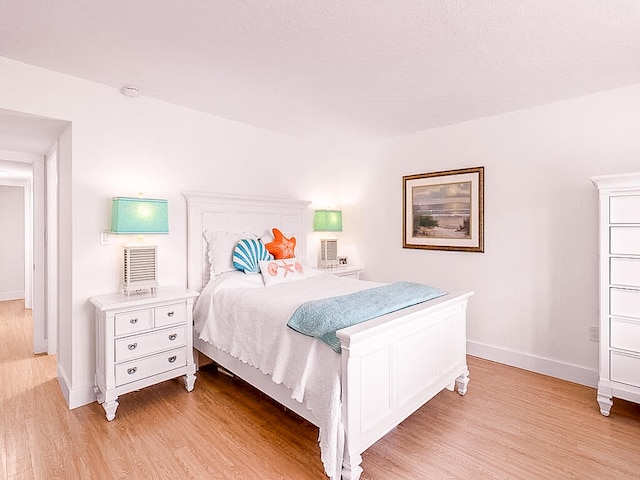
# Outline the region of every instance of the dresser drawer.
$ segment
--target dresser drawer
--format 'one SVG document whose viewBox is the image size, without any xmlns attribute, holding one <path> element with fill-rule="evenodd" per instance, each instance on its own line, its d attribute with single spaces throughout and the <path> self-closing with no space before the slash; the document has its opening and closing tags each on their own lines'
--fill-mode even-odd
<svg viewBox="0 0 640 480">
<path fill-rule="evenodd" d="M 185 323 L 186 319 L 186 305 L 183 303 L 174 304 L 154 308 L 155 324 L 156 327 L 165 326 L 174 324 Z"/>
<path fill-rule="evenodd" d="M 636 195 L 632 196 L 612 196 L 610 199 L 610 223 L 640 223 L 640 196 Z"/>
<path fill-rule="evenodd" d="M 352 273 L 334 274 L 340 277 L 345 278 L 359 279 L 360 273 L 358 272 L 350 272 Z"/>
<path fill-rule="evenodd" d="M 174 327 L 139 335 L 119 339 L 115 341 L 115 361 L 119 362 L 175 348 L 186 345 L 186 333 L 185 326 L 180 325 Z"/>
<path fill-rule="evenodd" d="M 633 386 L 640 386 L 640 357 L 612 351 L 610 353 L 610 376 L 612 381 L 618 382 Z"/>
<path fill-rule="evenodd" d="M 118 336 L 146 330 L 153 328 L 153 317 L 151 309 L 143 309 L 139 310 L 131 311 L 120 313 L 115 313 L 115 335 Z"/>
<path fill-rule="evenodd" d="M 610 346 L 613 348 L 636 352 L 640 353 L 640 321 L 636 321 L 617 318 L 611 318 L 610 325 Z"/>
<path fill-rule="evenodd" d="M 186 366 L 186 353 L 185 348 L 178 349 L 116 365 L 115 370 L 116 387 L 132 382 L 167 371 Z"/>
<path fill-rule="evenodd" d="M 640 227 L 610 227 L 610 253 L 614 255 L 640 255 Z"/>
<path fill-rule="evenodd" d="M 610 283 L 613 285 L 640 287 L 640 259 L 628 258 L 610 258 Z"/>
<path fill-rule="evenodd" d="M 610 291 L 610 315 L 617 316 L 640 318 L 640 291 L 627 289 L 611 288 Z"/>
</svg>

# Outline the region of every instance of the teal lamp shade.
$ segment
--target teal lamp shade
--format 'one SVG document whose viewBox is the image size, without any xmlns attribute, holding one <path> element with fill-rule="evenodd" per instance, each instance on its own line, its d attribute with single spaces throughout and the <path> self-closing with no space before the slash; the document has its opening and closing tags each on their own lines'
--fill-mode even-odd
<svg viewBox="0 0 640 480">
<path fill-rule="evenodd" d="M 340 232 L 342 231 L 342 211 L 338 210 L 316 210 L 314 216 L 313 227 L 315 231 Z"/>
<path fill-rule="evenodd" d="M 111 232 L 117 234 L 168 234 L 168 200 L 140 198 L 114 197 L 112 205 L 112 213 Z"/>
</svg>

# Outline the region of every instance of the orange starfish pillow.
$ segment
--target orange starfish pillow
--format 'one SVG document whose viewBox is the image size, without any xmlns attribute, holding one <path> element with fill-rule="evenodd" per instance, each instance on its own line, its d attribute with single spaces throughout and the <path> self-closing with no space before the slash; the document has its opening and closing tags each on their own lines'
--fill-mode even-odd
<svg viewBox="0 0 640 480">
<path fill-rule="evenodd" d="M 273 227 L 272 231 L 275 239 L 271 242 L 264 245 L 269 252 L 273 255 L 275 259 L 286 259 L 295 257 L 294 253 L 296 244 L 296 239 L 293 235 L 291 238 L 287 239 L 279 229 Z"/>
</svg>

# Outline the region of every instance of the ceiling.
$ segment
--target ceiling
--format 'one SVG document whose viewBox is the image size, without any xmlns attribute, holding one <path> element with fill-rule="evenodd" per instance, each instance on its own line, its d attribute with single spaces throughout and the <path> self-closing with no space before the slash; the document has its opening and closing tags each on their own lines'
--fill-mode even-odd
<svg viewBox="0 0 640 480">
<path fill-rule="evenodd" d="M 11 183 L 31 180 L 33 176 L 33 171 L 32 164 L 27 162 L 5 161 L 0 158 L 0 186 L 6 185 L 7 181 Z"/>
<path fill-rule="evenodd" d="M 0 183 L 6 180 L 11 182 L 28 180 L 32 178 L 32 161 L 28 160 L 33 155 L 18 155 L 24 160 L 16 161 L 15 152 L 44 156 L 49 153 L 52 147 L 67 126 L 68 122 L 4 109 L 0 109 Z"/>
<path fill-rule="evenodd" d="M 54 143 L 64 130 L 69 122 L 3 109 L 0 109 L 0 150 L 9 150 L 43 155 L 48 153 Z"/>
<path fill-rule="evenodd" d="M 33 169 L 32 160 L 33 156 L 43 156 L 50 153 L 52 147 L 70 122 L 17 112 L 0 108 L 0 185 L 7 182 L 19 182 L 29 180 L 33 177 Z"/>
<path fill-rule="evenodd" d="M 352 135 L 395 136 L 552 102 L 640 82 L 640 3 L 636 0 L 221 0 L 131 0 L 43 2 L 39 0 L 0 0 L 0 56 L 119 88 L 125 85 L 136 85 L 144 95 L 242 122 L 296 135 L 319 135 L 342 132 Z"/>
</svg>

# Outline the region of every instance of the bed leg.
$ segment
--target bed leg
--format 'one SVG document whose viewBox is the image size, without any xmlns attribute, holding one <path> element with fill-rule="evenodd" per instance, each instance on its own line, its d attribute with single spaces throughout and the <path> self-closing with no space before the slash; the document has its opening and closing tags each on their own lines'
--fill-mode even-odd
<svg viewBox="0 0 640 480">
<path fill-rule="evenodd" d="M 466 370 L 458 377 L 457 377 L 455 381 L 456 383 L 459 395 L 463 396 L 464 395 L 466 394 L 469 381 L 469 373 L 468 369 L 464 369 Z"/>
<path fill-rule="evenodd" d="M 363 470 L 361 466 L 362 458 L 360 454 L 353 455 L 349 453 L 348 449 L 345 445 L 344 457 L 343 455 L 342 480 L 358 480 L 362 474 Z"/>
</svg>

